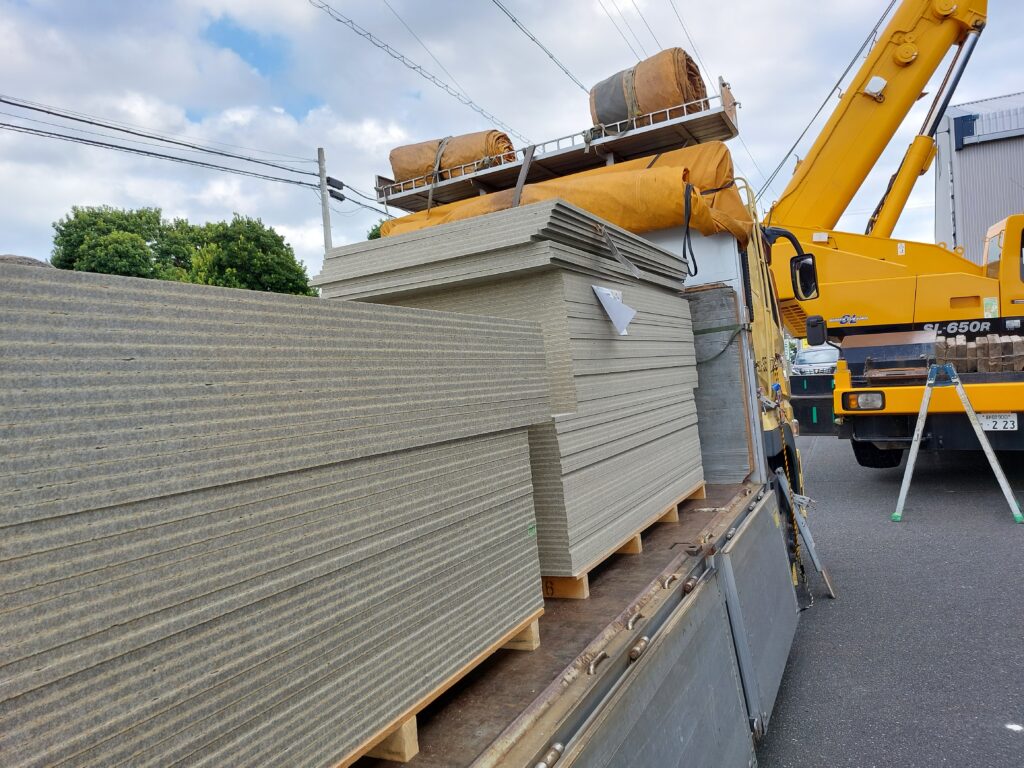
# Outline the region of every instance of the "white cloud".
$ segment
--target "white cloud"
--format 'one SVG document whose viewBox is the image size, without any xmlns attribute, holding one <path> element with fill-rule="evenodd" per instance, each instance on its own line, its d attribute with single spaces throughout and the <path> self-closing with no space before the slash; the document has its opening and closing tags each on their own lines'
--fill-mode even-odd
<svg viewBox="0 0 1024 768">
<path fill-rule="evenodd" d="M 176 134 L 247 154 L 256 149 L 272 150 L 267 160 L 290 163 L 294 156 L 313 161 L 317 146 L 325 146 L 330 173 L 368 191 L 377 173 L 389 175 L 387 152 L 397 144 L 488 127 L 487 121 L 302 0 L 192 0 L 128 4 L 106 0 L 85 4 L 40 0 L 32 4 L 0 0 L 0 78 L 5 93 Z M 158 205 L 168 214 L 200 222 L 237 213 L 259 217 L 281 230 L 314 275 L 323 256 L 319 203 L 313 191 L 0 131 L 0 251 L 44 257 L 50 252 L 51 224 L 75 204 Z M 708 68 L 730 81 L 741 104 L 740 123 L 745 143 L 762 172 L 770 173 L 862 41 L 883 5 L 842 0 L 735 0 L 699 4 L 676 0 Z M 392 1 L 397 9 L 476 101 L 536 142 L 582 130 L 589 122 L 588 98 L 490 3 Z M 517 0 L 513 10 L 587 86 L 636 61 L 595 0 L 552 3 L 541 0 Z M 1016 52 L 1024 9 L 1011 0 L 992 0 L 988 28 L 959 91 L 958 102 L 1020 89 Z M 203 36 L 207 25 L 224 16 L 285 49 L 281 69 L 266 76 L 236 52 L 215 46 Z M 844 225 L 860 231 L 921 119 L 922 102 L 910 118 L 850 206 Z M 383 4 L 336 4 L 357 22 L 433 72 L 439 69 Z M 931 238 L 931 176 L 921 179 L 897 233 L 904 237 Z M 667 0 L 643 0 L 639 5 L 663 45 L 689 46 Z M 378 216 L 344 203 L 335 203 L 334 242 L 361 240 Z M 630 1 L 616 3 L 650 52 L 656 47 Z M 759 187 L 760 175 L 743 146 L 732 142 L 737 167 Z M 774 187 L 781 192 L 793 165 L 790 158 Z M 295 167 L 312 172 L 316 165 L 307 161 Z M 230 163 L 229 159 L 203 156 L 203 161 Z"/>
</svg>

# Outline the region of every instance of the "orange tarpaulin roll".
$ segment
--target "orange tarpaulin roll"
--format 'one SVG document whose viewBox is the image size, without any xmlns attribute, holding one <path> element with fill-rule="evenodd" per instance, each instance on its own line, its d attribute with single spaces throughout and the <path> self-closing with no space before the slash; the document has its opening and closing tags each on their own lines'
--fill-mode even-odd
<svg viewBox="0 0 1024 768">
<path fill-rule="evenodd" d="M 515 157 L 513 144 L 505 133 L 495 130 L 490 130 L 428 141 L 394 148 L 390 154 L 390 161 L 396 183 L 434 174 L 436 162 L 439 170 L 438 181 L 500 163 L 513 161 Z M 444 147 L 438 159 L 438 152 L 444 141 Z M 465 169 L 459 167 L 468 164 L 473 167 Z"/>
<path fill-rule="evenodd" d="M 521 205 L 559 198 L 632 232 L 640 233 L 683 225 L 684 191 L 687 183 L 692 185 L 690 226 L 706 236 L 727 231 L 745 246 L 753 223 L 733 182 L 733 166 L 728 149 L 722 142 L 711 142 L 669 152 L 655 158 L 644 158 L 602 167 L 555 179 L 523 186 Z M 401 234 L 440 224 L 461 220 L 512 207 L 514 190 L 504 190 L 440 206 L 382 223 L 381 232 L 384 236 Z"/>
<path fill-rule="evenodd" d="M 706 88 L 696 64 L 684 49 L 676 47 L 664 50 L 629 69 L 621 71 L 594 86 L 590 92 L 590 109 L 594 125 L 606 124 L 682 105 L 689 105 L 684 109 L 674 110 L 668 115 L 655 115 L 652 121 L 657 122 L 687 113 L 708 109 Z"/>
</svg>

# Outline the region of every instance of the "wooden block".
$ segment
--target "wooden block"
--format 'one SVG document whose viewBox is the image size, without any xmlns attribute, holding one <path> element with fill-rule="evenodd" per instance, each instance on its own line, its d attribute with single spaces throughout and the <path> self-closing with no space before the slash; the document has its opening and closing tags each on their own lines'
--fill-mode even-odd
<svg viewBox="0 0 1024 768">
<path fill-rule="evenodd" d="M 946 352 L 947 349 L 946 338 L 941 336 L 936 338 L 934 349 L 935 360 L 937 364 L 941 364 L 945 363 L 947 359 Z"/>
<path fill-rule="evenodd" d="M 997 372 L 1001 370 L 1001 342 L 998 334 L 990 334 L 987 336 L 988 346 L 988 371 L 993 372 Z"/>
<path fill-rule="evenodd" d="M 964 372 L 977 372 L 978 368 L 978 355 L 976 342 L 972 341 L 967 343 L 966 354 L 966 359 L 964 365 Z"/>
<path fill-rule="evenodd" d="M 641 535 L 638 533 L 632 536 L 629 540 L 616 550 L 616 554 L 641 554 L 643 550 Z"/>
<path fill-rule="evenodd" d="M 680 520 L 678 505 L 674 505 L 664 513 L 656 522 L 663 523 L 678 523 Z"/>
<path fill-rule="evenodd" d="M 415 714 L 407 719 L 394 731 L 366 754 L 370 757 L 404 763 L 413 759 L 419 753 L 417 723 Z"/>
<path fill-rule="evenodd" d="M 963 367 L 966 357 L 966 349 L 967 341 L 965 335 L 956 335 L 955 342 L 950 361 L 958 371 Z"/>
<path fill-rule="evenodd" d="M 1002 336 L 1000 346 L 1001 349 L 1000 370 L 1004 372 L 1009 372 L 1014 370 L 1014 355 L 1012 338 L 1009 336 Z"/>
<path fill-rule="evenodd" d="M 700 486 L 686 498 L 693 499 L 698 499 L 698 500 L 707 498 L 706 485 L 702 482 Z"/>
<path fill-rule="evenodd" d="M 1011 340 L 1013 352 L 1013 371 L 1024 371 L 1024 338 L 1018 335 L 1011 335 Z"/>
<path fill-rule="evenodd" d="M 532 651 L 537 649 L 540 645 L 540 641 L 539 620 L 535 619 L 501 647 L 505 649 L 521 651 Z"/>
<path fill-rule="evenodd" d="M 989 338 L 980 336 L 976 339 L 977 361 L 977 372 L 987 372 L 990 370 L 989 363 Z"/>
<path fill-rule="evenodd" d="M 577 577 L 546 576 L 542 578 L 543 594 L 545 598 L 580 599 L 589 599 L 589 579 L 587 573 Z"/>
</svg>

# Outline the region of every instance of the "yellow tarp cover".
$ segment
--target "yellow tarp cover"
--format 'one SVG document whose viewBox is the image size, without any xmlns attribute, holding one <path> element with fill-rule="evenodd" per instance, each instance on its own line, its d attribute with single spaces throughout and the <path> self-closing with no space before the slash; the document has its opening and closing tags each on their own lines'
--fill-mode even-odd
<svg viewBox="0 0 1024 768">
<path fill-rule="evenodd" d="M 514 146 L 506 133 L 495 130 L 488 130 L 448 138 L 440 157 L 439 168 L 447 170 L 438 174 L 440 181 L 485 167 L 479 162 L 487 158 L 501 158 L 492 163 L 515 161 Z M 394 148 L 390 154 L 390 161 L 396 183 L 433 174 L 439 148 L 444 138 Z M 473 168 L 463 171 L 457 167 L 473 163 Z"/>
<path fill-rule="evenodd" d="M 728 148 L 722 142 L 711 142 L 646 158 L 605 166 L 552 180 L 524 185 L 520 205 L 559 198 L 632 232 L 639 233 L 679 226 L 684 222 L 684 190 L 687 183 L 692 184 L 690 226 L 705 235 L 728 231 L 744 246 L 754 223 L 743 204 L 733 181 L 733 167 Z M 505 190 L 440 206 L 384 222 L 381 227 L 382 236 L 397 235 L 449 222 L 467 219 L 512 207 L 514 190 Z"/>
</svg>

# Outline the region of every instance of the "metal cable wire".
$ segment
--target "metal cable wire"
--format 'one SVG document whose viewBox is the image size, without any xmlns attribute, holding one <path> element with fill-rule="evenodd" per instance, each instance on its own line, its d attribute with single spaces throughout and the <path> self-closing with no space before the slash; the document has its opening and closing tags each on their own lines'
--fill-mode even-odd
<svg viewBox="0 0 1024 768">
<path fill-rule="evenodd" d="M 153 147 L 167 149 L 166 144 L 116 136 L 98 131 L 93 131 L 64 123 L 34 118 L 11 112 L 0 110 L 0 116 L 11 118 L 24 122 L 54 127 L 67 131 L 72 131 L 76 134 L 85 134 L 91 136 L 95 136 L 106 139 L 118 139 L 129 144 Z M 203 150 L 181 149 L 182 152 L 201 155 L 206 154 Z"/>
<path fill-rule="evenodd" d="M 636 34 L 632 27 L 619 7 L 616 0 L 609 0 L 609 1 L 619 15 L 625 26 L 637 43 L 645 58 L 648 54 L 640 39 Z"/>
<path fill-rule="evenodd" d="M 395 216 L 381 209 L 374 206 L 368 205 L 359 201 L 346 196 L 344 202 L 348 202 L 387 218 L 391 219 L 395 218 Z M 330 209 L 342 215 L 351 215 L 354 211 L 345 212 L 336 208 L 329 202 Z M 318 200 L 322 199 L 319 188 L 313 188 Z M 337 198 L 329 198 L 333 201 Z"/>
<path fill-rule="evenodd" d="M 233 168 L 205 162 L 113 143 L 99 141 L 82 137 L 7 123 L 0 121 L 0 129 L 46 138 L 50 138 L 137 155 L 176 162 L 189 165 L 272 181 L 316 189 L 318 185 L 295 179 L 283 178 L 237 168 Z"/>
<path fill-rule="evenodd" d="M 613 25 L 620 36 L 631 51 L 638 61 L 641 60 L 641 57 L 631 43 L 605 5 L 604 0 L 597 0 L 600 6 L 609 20 Z"/>
<path fill-rule="evenodd" d="M 526 28 L 524 24 L 499 0 L 491 0 L 524 34 L 546 53 L 551 60 L 583 91 L 589 94 L 589 90 L 584 85 L 542 42 Z"/>
<path fill-rule="evenodd" d="M 865 49 L 871 44 L 884 21 L 898 1 L 890 0 L 889 4 L 883 12 L 874 26 L 818 108 L 794 143 L 786 152 L 764 185 L 757 193 L 757 198 L 760 198 L 784 166 L 788 159 L 798 146 L 827 105 L 832 96 L 840 87 L 843 81 Z"/>
<path fill-rule="evenodd" d="M 706 65 L 695 41 L 683 19 L 676 5 L 674 0 L 669 0 L 670 6 L 687 40 L 700 69 L 703 71 L 706 82 L 714 87 L 714 94 L 721 95 L 717 86 L 717 80 L 713 79 L 710 71 Z M 737 137 L 744 151 L 763 182 L 767 182 L 768 178 L 754 157 L 742 136 L 738 135 Z M 766 188 L 771 185 L 766 183 Z"/>
<path fill-rule="evenodd" d="M 307 0 L 312 6 L 322 11 L 360 36 L 433 84 L 466 105 L 501 129 L 513 135 L 523 142 L 530 144 L 530 140 L 485 110 L 464 94 L 405 56 L 336 10 L 323 0 Z"/>
<path fill-rule="evenodd" d="M 635 0 L 630 0 L 633 6 L 651 35 L 660 51 L 663 47 L 653 31 L 646 18 L 637 4 Z"/>
<path fill-rule="evenodd" d="M 63 119 L 158 141 L 167 144 L 205 153 L 243 161 L 302 175 L 317 176 L 314 172 L 302 170 L 252 157 L 219 150 L 192 142 L 164 137 L 158 134 L 125 127 L 94 117 L 82 117 L 56 107 L 45 105 L 38 105 L 0 94 L 0 103 L 19 108 L 46 114 Z"/>
<path fill-rule="evenodd" d="M 388 0 L 383 0 L 384 4 L 419 44 L 428 55 L 451 80 L 458 89 L 464 93 L 467 91 L 456 78 L 434 54 L 392 5 Z"/>
<path fill-rule="evenodd" d="M 280 161 L 295 164 L 316 164 L 317 160 L 284 153 L 244 146 L 215 140 L 207 139 L 205 145 L 213 145 L 274 156 L 287 159 Z M 59 108 L 25 99 L 11 96 L 4 97 L 17 101 L 20 107 L 35 107 L 57 109 L 64 115 L 90 119 L 98 119 L 91 115 L 63 107 Z M 117 128 L 129 128 L 148 131 L 161 141 L 184 137 L 178 134 L 156 131 L 135 124 L 104 118 L 104 121 Z M 205 151 L 205 147 L 199 151 Z"/>
<path fill-rule="evenodd" d="M 710 71 L 704 63 L 696 44 L 675 4 L 675 0 L 669 0 L 669 3 L 681 27 L 693 53 L 701 69 L 703 69 L 708 83 L 714 83 Z M 719 94 L 716 88 L 715 93 Z"/>
</svg>

